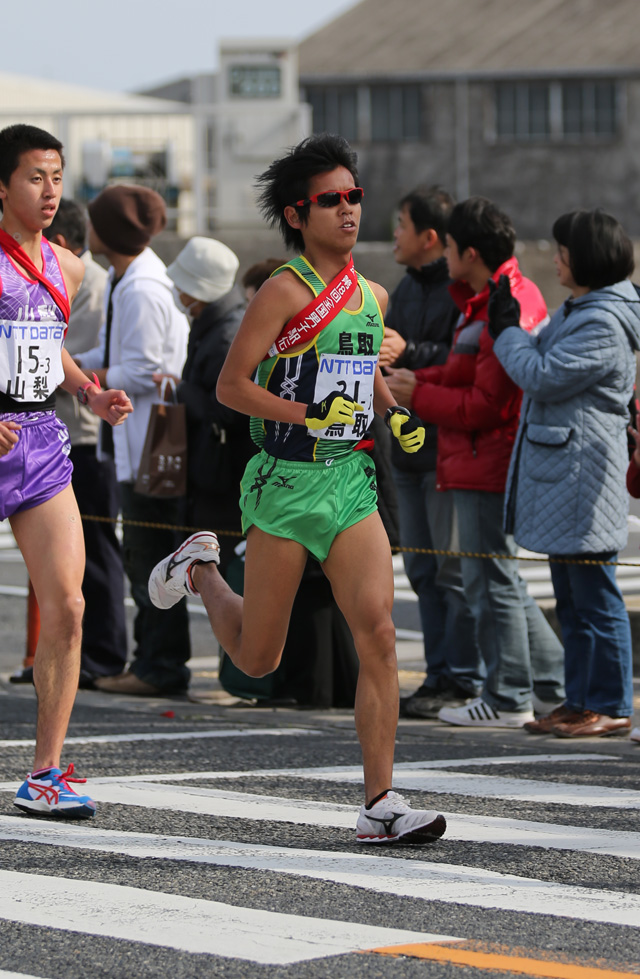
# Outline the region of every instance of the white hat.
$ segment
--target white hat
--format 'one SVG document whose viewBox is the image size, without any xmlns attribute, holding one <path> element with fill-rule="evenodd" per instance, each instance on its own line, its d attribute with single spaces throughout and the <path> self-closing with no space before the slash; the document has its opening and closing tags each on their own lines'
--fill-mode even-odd
<svg viewBox="0 0 640 979">
<path fill-rule="evenodd" d="M 167 270 L 167 274 L 179 291 L 205 303 L 213 302 L 230 291 L 233 286 L 239 263 L 239 259 L 232 250 L 218 240 L 202 237 L 192 237 Z"/>
</svg>

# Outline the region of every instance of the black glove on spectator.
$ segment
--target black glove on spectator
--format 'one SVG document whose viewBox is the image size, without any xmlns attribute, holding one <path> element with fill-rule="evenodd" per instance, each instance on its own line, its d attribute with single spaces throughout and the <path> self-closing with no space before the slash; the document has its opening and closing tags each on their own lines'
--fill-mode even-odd
<svg viewBox="0 0 640 979">
<path fill-rule="evenodd" d="M 493 340 L 497 339 L 500 334 L 508 327 L 519 327 L 520 323 L 521 307 L 519 302 L 511 293 L 508 277 L 504 275 L 500 275 L 497 285 L 491 278 L 488 283 L 489 290 L 488 313 L 488 331 Z"/>
</svg>

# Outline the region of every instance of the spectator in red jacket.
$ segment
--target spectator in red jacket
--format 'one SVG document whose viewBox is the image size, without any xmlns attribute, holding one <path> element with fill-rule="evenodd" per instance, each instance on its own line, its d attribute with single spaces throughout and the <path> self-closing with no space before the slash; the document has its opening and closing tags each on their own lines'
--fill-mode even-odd
<svg viewBox="0 0 640 979">
<path fill-rule="evenodd" d="M 438 426 L 437 486 L 440 491 L 453 492 L 462 552 L 516 555 L 515 541 L 504 531 L 503 510 L 507 471 L 519 419 L 521 390 L 512 382 L 493 353 L 493 342 L 487 330 L 488 281 L 505 274 L 522 307 L 521 327 L 533 332 L 547 323 L 546 305 L 536 285 L 522 276 L 514 255 L 515 233 L 510 219 L 486 198 L 474 197 L 455 206 L 448 227 L 446 255 L 452 282 L 451 293 L 461 312 L 449 355 L 444 365 L 417 370 L 391 369 L 388 384 L 400 404 L 410 407 L 423 419 Z M 516 562 L 508 558 L 462 557 L 462 575 L 466 599 L 476 619 L 480 649 L 488 670 L 481 697 L 459 707 L 443 707 L 438 718 L 453 724 L 480 727 L 520 727 L 533 719 L 533 707 L 548 714 L 564 697 L 562 647 L 519 575 Z"/>
</svg>

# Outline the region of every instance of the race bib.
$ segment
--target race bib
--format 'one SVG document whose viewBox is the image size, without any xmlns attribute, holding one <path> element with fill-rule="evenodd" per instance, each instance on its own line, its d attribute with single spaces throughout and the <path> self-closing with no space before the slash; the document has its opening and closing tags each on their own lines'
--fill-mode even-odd
<svg viewBox="0 0 640 979">
<path fill-rule="evenodd" d="M 66 326 L 64 322 L 37 322 L 0 320 L 0 391 L 18 401 L 32 402 L 45 401 L 65 378 L 60 355 Z"/>
<path fill-rule="evenodd" d="M 321 430 L 308 430 L 309 434 L 317 438 L 356 441 L 360 441 L 372 423 L 374 415 L 373 405 L 374 383 L 378 357 L 321 354 L 314 392 L 314 402 L 320 402 L 333 392 L 337 391 L 352 399 L 363 407 L 364 411 L 355 413 L 355 421 L 353 425 L 336 424 Z"/>
</svg>

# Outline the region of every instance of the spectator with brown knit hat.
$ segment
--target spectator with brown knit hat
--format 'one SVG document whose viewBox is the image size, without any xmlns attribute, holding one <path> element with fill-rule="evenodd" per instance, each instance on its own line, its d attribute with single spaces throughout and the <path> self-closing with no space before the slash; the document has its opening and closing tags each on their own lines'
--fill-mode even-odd
<svg viewBox="0 0 640 979">
<path fill-rule="evenodd" d="M 142 521 L 160 524 L 179 524 L 179 500 L 141 496 L 134 489 L 152 405 L 157 395 L 153 373 L 181 374 L 187 349 L 188 321 L 173 302 L 172 283 L 160 258 L 148 247 L 150 240 L 166 226 L 166 207 L 159 194 L 145 187 L 133 185 L 108 186 L 88 207 L 90 220 L 89 245 L 93 255 L 104 255 L 110 263 L 105 303 L 105 317 L 98 346 L 78 358 L 82 367 L 96 372 L 100 380 L 126 378 L 134 408 L 135 425 L 126 438 L 108 439 L 106 429 L 101 430 L 100 453 L 114 455 L 124 521 L 123 536 L 124 562 L 136 606 L 134 659 L 128 672 L 96 680 L 95 686 L 104 691 L 143 695 L 183 692 L 187 688 L 190 674 L 185 664 L 190 657 L 188 618 L 185 602 L 177 604 L 170 619 L 156 610 L 148 598 L 146 584 L 150 570 L 173 541 L 173 531 L 134 526 L 127 521 Z"/>
</svg>

